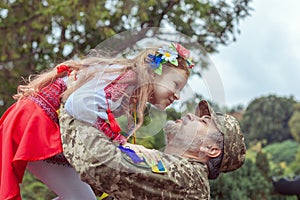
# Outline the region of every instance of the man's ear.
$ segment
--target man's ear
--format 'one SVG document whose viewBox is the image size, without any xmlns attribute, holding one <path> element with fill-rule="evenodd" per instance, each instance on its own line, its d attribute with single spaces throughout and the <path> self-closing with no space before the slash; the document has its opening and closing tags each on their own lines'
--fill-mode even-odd
<svg viewBox="0 0 300 200">
<path fill-rule="evenodd" d="M 221 149 L 216 147 L 212 147 L 209 149 L 208 156 L 213 158 L 218 157 L 221 153 Z"/>
<path fill-rule="evenodd" d="M 200 147 L 200 149 L 201 151 L 206 153 L 207 156 L 213 158 L 218 157 L 221 153 L 221 149 L 216 147 L 209 147 L 211 148 L 207 147 Z"/>
</svg>

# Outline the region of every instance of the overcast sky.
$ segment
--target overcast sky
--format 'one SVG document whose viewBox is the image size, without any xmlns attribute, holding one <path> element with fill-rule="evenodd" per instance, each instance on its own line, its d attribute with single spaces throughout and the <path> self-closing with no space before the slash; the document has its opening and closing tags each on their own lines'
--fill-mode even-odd
<svg viewBox="0 0 300 200">
<path fill-rule="evenodd" d="M 279 0 L 255 0 L 252 4 L 253 10 L 251 16 L 240 22 L 240 27 L 241 33 L 237 37 L 237 41 L 227 46 L 219 48 L 219 53 L 210 57 L 216 69 L 220 76 L 224 91 L 225 105 L 230 107 L 240 104 L 247 106 L 253 99 L 272 94 L 279 96 L 289 97 L 291 94 L 298 102 L 300 99 L 300 28 L 299 22 L 300 18 L 300 0 L 289 0 L 285 1 Z"/>
</svg>

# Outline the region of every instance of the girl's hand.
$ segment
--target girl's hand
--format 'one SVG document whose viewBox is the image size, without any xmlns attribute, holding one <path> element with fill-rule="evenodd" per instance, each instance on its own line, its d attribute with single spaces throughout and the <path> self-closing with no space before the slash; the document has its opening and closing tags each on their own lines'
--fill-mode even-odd
<svg viewBox="0 0 300 200">
<path fill-rule="evenodd" d="M 140 158 L 144 158 L 149 166 L 151 167 L 155 165 L 161 160 L 159 151 L 154 149 L 148 149 L 141 145 L 131 144 L 132 143 L 127 143 L 124 145 L 123 146 L 131 149 L 135 151 L 135 152 Z"/>
<path fill-rule="evenodd" d="M 114 138 L 114 141 L 116 141 L 121 145 L 123 145 L 127 143 L 127 140 L 123 135 L 119 134 L 118 136 Z"/>
</svg>

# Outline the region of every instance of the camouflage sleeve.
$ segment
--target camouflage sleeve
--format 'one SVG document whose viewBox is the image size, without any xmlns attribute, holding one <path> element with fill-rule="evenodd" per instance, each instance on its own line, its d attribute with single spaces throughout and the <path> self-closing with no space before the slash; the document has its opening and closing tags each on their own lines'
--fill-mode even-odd
<svg viewBox="0 0 300 200">
<path fill-rule="evenodd" d="M 117 146 L 108 140 L 109 139 L 95 128 L 85 123 L 79 121 L 66 114 L 62 108 L 60 114 L 60 123 L 63 146 L 65 156 L 71 164 L 80 175 L 82 180 L 91 185 L 97 195 L 101 194 L 104 191 L 117 199 L 180 199 L 209 199 L 209 185 L 207 177 L 207 169 L 202 163 L 190 162 L 186 159 L 174 157 L 170 155 L 162 154 L 162 160 L 167 168 L 169 173 L 159 174 L 154 173 L 149 169 L 138 167 L 130 163 L 126 160 Z"/>
</svg>

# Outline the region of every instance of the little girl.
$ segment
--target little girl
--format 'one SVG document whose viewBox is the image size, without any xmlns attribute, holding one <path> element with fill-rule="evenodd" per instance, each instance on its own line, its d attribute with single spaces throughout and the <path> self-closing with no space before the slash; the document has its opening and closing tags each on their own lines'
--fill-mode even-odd
<svg viewBox="0 0 300 200">
<path fill-rule="evenodd" d="M 66 111 L 75 118 L 90 124 L 98 129 L 114 141 L 124 145 L 128 138 L 142 125 L 144 117 L 143 113 L 148 102 L 163 110 L 174 101 L 180 98 L 179 94 L 186 83 L 189 75 L 189 68 L 193 67 L 188 50 L 175 42 L 169 46 L 163 46 L 159 48 L 149 48 L 144 50 L 133 59 L 90 57 L 77 61 L 70 60 L 60 64 L 53 69 L 38 76 L 26 85 L 19 85 L 17 94 L 13 97 L 18 100 L 5 112 L 0 121 L 1 140 L 0 193 L 0 199 L 21 199 L 19 185 L 22 180 L 26 167 L 35 175 L 46 184 L 57 194 L 59 199 L 96 199 L 90 187 L 85 183 L 81 181 L 77 173 L 64 158 L 58 123 L 58 115 L 57 111 L 62 101 Z M 121 130 L 115 118 L 122 115 L 127 115 L 129 130 L 125 135 L 121 135 Z M 137 121 L 132 120 L 132 113 L 137 113 Z"/>
</svg>

